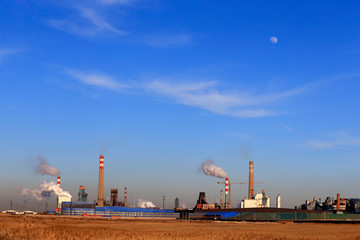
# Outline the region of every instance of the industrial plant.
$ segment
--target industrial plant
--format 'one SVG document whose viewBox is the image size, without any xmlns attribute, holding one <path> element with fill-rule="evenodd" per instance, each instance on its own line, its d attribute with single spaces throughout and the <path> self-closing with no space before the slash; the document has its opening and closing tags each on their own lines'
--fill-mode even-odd
<svg viewBox="0 0 360 240">
<path fill-rule="evenodd" d="M 345 220 L 360 221 L 360 199 L 353 198 L 349 199 L 343 198 L 338 194 L 336 199 L 329 197 L 323 202 L 315 197 L 312 201 L 308 200 L 304 204 L 293 209 L 285 208 L 281 208 L 281 194 L 277 195 L 275 208 L 270 206 L 270 198 L 264 190 L 256 194 L 254 184 L 263 184 L 260 182 L 254 182 L 254 161 L 249 162 L 249 182 L 230 182 L 225 171 L 209 162 L 203 164 L 205 174 L 220 177 L 226 176 L 224 181 L 216 183 L 224 185 L 224 192 L 221 188 L 220 195 L 220 203 L 209 203 L 206 199 L 206 192 L 199 192 L 198 200 L 193 208 L 183 208 L 179 207 L 179 198 L 175 199 L 175 209 L 160 209 L 155 207 L 151 202 L 142 204 L 141 207 L 136 208 L 127 206 L 127 189 L 125 186 L 123 194 L 122 201 L 119 201 L 119 192 L 117 188 L 111 188 L 111 199 L 107 201 L 104 200 L 104 156 L 100 154 L 99 168 L 98 191 L 97 201 L 90 202 L 86 200 L 88 195 L 85 191 L 85 186 L 80 185 L 78 195 L 78 200 L 74 201 L 67 195 L 58 195 L 56 213 L 64 215 L 87 216 L 110 217 L 139 217 L 162 218 L 175 218 L 185 220 L 236 220 L 259 221 L 341 221 Z M 231 199 L 231 184 L 248 184 L 248 196 L 241 201 L 240 205 L 236 208 L 232 208 Z M 60 187 L 60 177 L 58 177 L 58 187 Z"/>
</svg>

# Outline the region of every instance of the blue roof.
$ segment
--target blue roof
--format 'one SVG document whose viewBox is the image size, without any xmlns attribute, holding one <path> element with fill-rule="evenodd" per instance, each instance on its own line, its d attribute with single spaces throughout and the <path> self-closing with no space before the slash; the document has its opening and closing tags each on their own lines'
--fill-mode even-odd
<svg viewBox="0 0 360 240">
<path fill-rule="evenodd" d="M 74 201 L 70 202 L 73 204 L 96 204 L 96 201 Z"/>
<path fill-rule="evenodd" d="M 113 206 L 115 207 L 96 207 L 96 211 L 106 211 L 123 212 L 151 212 L 168 213 L 174 213 L 174 210 L 159 209 L 143 208 L 137 208 L 123 207 L 119 207 Z"/>
</svg>

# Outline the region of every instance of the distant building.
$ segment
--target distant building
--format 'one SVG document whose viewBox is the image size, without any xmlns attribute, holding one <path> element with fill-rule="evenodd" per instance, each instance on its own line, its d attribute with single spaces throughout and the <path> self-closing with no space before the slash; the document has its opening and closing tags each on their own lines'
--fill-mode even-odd
<svg viewBox="0 0 360 240">
<path fill-rule="evenodd" d="M 268 197 L 265 193 L 265 191 L 264 190 L 262 194 L 256 194 L 254 199 L 243 199 L 240 206 L 242 208 L 261 208 L 265 207 L 269 208 L 270 206 L 270 197 Z"/>
</svg>

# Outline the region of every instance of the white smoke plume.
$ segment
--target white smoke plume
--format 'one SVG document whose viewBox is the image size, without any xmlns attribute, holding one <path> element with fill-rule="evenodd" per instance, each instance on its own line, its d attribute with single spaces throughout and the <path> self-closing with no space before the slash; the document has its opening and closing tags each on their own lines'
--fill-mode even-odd
<svg viewBox="0 0 360 240">
<path fill-rule="evenodd" d="M 30 194 L 31 192 L 32 191 L 28 188 L 24 188 L 23 190 L 22 188 L 21 195 L 25 196 Z"/>
<path fill-rule="evenodd" d="M 180 208 L 186 209 L 187 207 L 185 203 L 181 201 L 180 200 L 179 206 L 180 204 Z"/>
<path fill-rule="evenodd" d="M 40 174 L 44 176 L 44 175 L 48 175 L 55 176 L 60 175 L 60 174 L 59 170 L 55 167 L 47 163 L 46 159 L 41 157 L 42 156 L 38 156 L 37 159 L 39 160 L 39 164 L 36 169 L 36 173 Z"/>
<path fill-rule="evenodd" d="M 155 208 L 155 206 L 152 202 L 142 199 L 138 199 L 136 205 L 137 207 L 144 208 Z"/>
<path fill-rule="evenodd" d="M 58 184 L 52 181 L 48 183 L 45 181 L 40 185 L 40 189 L 34 189 L 32 190 L 28 188 L 24 188 L 21 193 L 21 194 L 25 196 L 30 194 L 36 199 L 39 201 L 41 201 L 50 197 L 51 193 L 53 193 L 58 196 L 64 196 L 72 198 L 71 194 L 67 191 L 65 191 L 57 185 Z"/>
<path fill-rule="evenodd" d="M 52 181 L 48 183 L 45 181 L 40 185 L 43 192 L 52 192 L 56 195 L 59 196 L 72 197 L 68 191 L 65 191 L 61 188 L 53 181 Z"/>
<path fill-rule="evenodd" d="M 225 170 L 224 171 L 221 167 L 214 165 L 214 161 L 212 160 L 207 160 L 209 161 L 202 162 L 201 167 L 199 167 L 199 172 L 203 172 L 205 175 L 212 176 L 219 178 L 225 178 L 228 176 Z"/>
<path fill-rule="evenodd" d="M 43 198 L 41 194 L 42 194 L 41 190 L 37 189 L 34 189 L 32 190 L 28 188 L 24 188 L 21 192 L 21 195 L 26 196 L 31 194 L 33 197 L 39 201 L 43 200 Z"/>
</svg>

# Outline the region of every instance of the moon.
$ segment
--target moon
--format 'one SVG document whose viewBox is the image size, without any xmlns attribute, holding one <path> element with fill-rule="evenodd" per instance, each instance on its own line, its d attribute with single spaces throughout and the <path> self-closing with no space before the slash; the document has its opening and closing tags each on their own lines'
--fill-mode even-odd
<svg viewBox="0 0 360 240">
<path fill-rule="evenodd" d="M 274 44 L 276 44 L 278 41 L 277 37 L 273 36 L 270 38 L 270 42 Z"/>
</svg>

